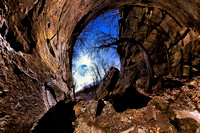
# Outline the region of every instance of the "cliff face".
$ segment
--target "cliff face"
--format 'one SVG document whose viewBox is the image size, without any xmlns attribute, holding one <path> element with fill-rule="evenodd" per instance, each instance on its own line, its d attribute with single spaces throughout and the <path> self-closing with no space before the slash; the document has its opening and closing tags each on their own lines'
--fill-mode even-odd
<svg viewBox="0 0 200 133">
<path fill-rule="evenodd" d="M 137 7 L 124 12 L 126 13 L 125 20 L 131 11 L 139 17 L 134 20 L 127 21 L 134 25 L 131 29 L 142 36 L 132 34 L 143 43 L 145 48 L 149 51 L 154 65 L 156 75 L 162 75 L 171 64 L 173 68 L 169 71 L 177 75 L 183 75 L 182 70 L 176 72 L 177 68 L 183 68 L 178 57 L 181 56 L 181 60 L 188 61 L 189 57 L 193 56 L 198 40 L 198 36 L 200 31 L 200 4 L 198 1 L 176 0 L 177 1 L 163 0 L 158 1 L 156 0 L 106 0 L 54 0 L 50 1 L 44 0 L 4 0 L 0 2 L 0 31 L 1 35 L 0 52 L 0 117 L 0 131 L 15 132 L 30 130 L 35 126 L 37 122 L 52 106 L 56 105 L 59 101 L 64 100 L 71 90 L 72 85 L 71 64 L 71 58 L 73 47 L 77 37 L 90 20 L 107 11 L 115 9 L 121 9 L 126 5 L 128 6 L 133 5 Z M 149 19 L 153 21 L 151 25 L 143 25 Z M 169 50 L 173 55 L 167 58 Z M 160 43 L 151 43 L 147 41 L 157 41 Z M 129 35 L 124 29 L 122 34 Z M 167 46 L 165 47 L 159 47 L 160 44 Z M 158 68 L 158 63 L 163 69 Z M 148 27 L 141 30 L 139 30 L 145 26 Z M 118 88 L 122 88 L 125 84 L 123 84 Z M 145 7 L 156 7 L 151 9 Z M 122 54 L 120 58 L 125 58 Z M 126 62 L 122 60 L 122 65 Z M 159 34 L 154 36 L 152 33 Z M 172 44 L 178 44 L 173 47 Z M 140 26 L 137 22 L 141 22 Z M 160 42 L 164 40 L 164 44 Z M 160 53 L 162 55 L 157 58 Z M 144 29 L 144 36 L 142 33 Z M 165 52 L 161 53 L 160 50 Z M 126 45 L 122 50 L 126 48 Z"/>
</svg>

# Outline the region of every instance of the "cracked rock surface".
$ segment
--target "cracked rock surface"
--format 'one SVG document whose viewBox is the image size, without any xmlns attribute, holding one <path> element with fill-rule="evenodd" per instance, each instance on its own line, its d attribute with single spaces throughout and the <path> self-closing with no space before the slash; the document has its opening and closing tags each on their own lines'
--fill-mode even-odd
<svg viewBox="0 0 200 133">
<path fill-rule="evenodd" d="M 188 77 L 199 72 L 199 57 L 200 5 L 200 1 L 176 0 L 173 1 L 167 0 L 70 0 L 2 0 L 0 2 L 0 132 L 31 132 L 37 127 L 40 120 L 43 121 L 48 116 L 48 112 L 52 112 L 57 107 L 61 110 L 60 105 L 64 106 L 63 102 L 66 100 L 70 101 L 69 95 L 73 86 L 71 70 L 72 53 L 73 47 L 78 36 L 88 23 L 99 15 L 108 11 L 117 9 L 121 12 L 120 29 L 120 37 L 133 37 L 142 44 L 149 54 L 156 79 L 160 79 L 164 76 L 168 75 Z M 117 83 L 115 94 L 126 96 L 127 89 L 131 89 L 134 85 L 139 88 L 144 88 L 147 81 L 145 79 L 145 69 L 135 73 L 135 67 L 134 63 L 146 67 L 141 63 L 143 58 L 141 52 L 137 52 L 137 49 L 129 44 L 121 44 L 118 51 L 122 65 Z M 198 81 L 191 81 L 189 87 L 193 91 L 184 90 L 181 85 L 180 93 L 176 90 L 174 95 L 169 95 L 171 103 L 168 110 L 179 110 L 180 108 L 176 104 L 184 105 L 186 112 L 174 112 L 180 117 L 187 112 L 191 116 L 192 111 L 186 111 L 194 106 L 198 110 L 198 93 L 192 93 L 196 90 L 192 86 L 197 86 Z M 115 123 L 109 118 L 108 124 L 100 120 L 96 125 L 91 123 L 99 119 L 90 118 L 90 125 L 96 129 L 97 126 L 105 127 L 105 131 L 110 130 L 109 124 L 113 125 L 113 131 L 130 131 L 132 130 L 140 132 L 150 129 L 146 126 L 142 125 L 137 120 L 119 116 L 120 123 L 131 123 L 134 121 L 140 124 L 128 126 L 126 124 L 121 127 L 115 127 Z M 171 121 L 167 130 L 171 131 L 182 130 L 196 130 L 198 123 L 192 129 L 181 120 L 174 124 L 175 119 L 171 118 Z M 146 120 L 158 120 L 159 110 L 165 110 L 165 104 L 155 102 L 155 108 L 148 101 L 148 111 L 154 110 L 153 117 Z M 189 96 L 194 103 L 188 101 L 186 106 L 183 99 L 176 97 L 178 93 L 180 97 L 184 94 Z M 107 103 L 105 109 L 110 108 L 111 115 L 118 117 L 116 112 L 112 114 L 111 104 Z M 168 95 L 167 89 L 161 94 L 158 89 L 153 90 L 160 95 Z M 161 131 L 162 128 L 156 127 L 152 124 L 153 129 Z M 65 107 L 70 112 L 72 108 Z M 54 113 L 52 113 L 52 119 L 54 121 Z M 139 77 L 136 74 L 143 72 Z M 62 123 L 57 127 L 63 127 Z M 131 110 L 133 115 L 135 110 Z M 135 51 L 135 54 L 129 54 Z M 162 118 L 168 118 L 163 115 Z M 161 89 L 165 85 L 161 85 Z M 182 92 L 188 91 L 186 94 Z M 160 97 L 164 99 L 167 97 Z M 176 99 L 181 101 L 174 101 Z M 104 128 L 97 128 L 103 130 Z M 139 61 L 134 59 L 140 59 Z M 195 125 L 190 123 L 189 125 Z"/>
</svg>

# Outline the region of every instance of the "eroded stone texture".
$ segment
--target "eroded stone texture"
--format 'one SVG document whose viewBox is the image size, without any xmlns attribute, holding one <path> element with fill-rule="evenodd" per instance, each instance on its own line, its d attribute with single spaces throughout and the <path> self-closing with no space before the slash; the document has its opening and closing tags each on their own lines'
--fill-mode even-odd
<svg viewBox="0 0 200 133">
<path fill-rule="evenodd" d="M 199 54 L 199 38 L 198 33 L 192 29 L 187 27 L 179 22 L 169 14 L 167 12 L 160 9 L 151 7 L 131 6 L 125 7 L 121 9 L 120 30 L 120 34 L 121 38 L 133 38 L 141 43 L 147 51 L 151 61 L 151 65 L 154 71 L 154 77 L 157 78 L 167 74 L 171 74 L 173 76 L 188 76 L 194 75 L 195 72 L 191 70 L 197 68 L 200 62 L 199 61 L 198 52 Z M 137 87 L 145 88 L 144 84 L 147 84 L 147 69 L 145 66 L 145 58 L 142 54 L 142 51 L 137 48 L 134 44 L 122 43 L 118 48 L 118 52 L 120 56 L 121 66 L 121 72 L 119 80 L 117 84 L 117 93 L 123 93 L 128 87 L 133 86 L 133 82 L 137 81 L 136 82 Z"/>
<path fill-rule="evenodd" d="M 1 125 L 0 129 L 3 131 L 20 132 L 22 128 L 30 130 L 31 126 L 28 123 L 32 124 L 37 121 L 38 117 L 45 112 L 44 103 L 42 99 L 42 91 L 41 86 L 42 82 L 45 82 L 45 79 L 50 79 L 50 75 L 48 73 L 48 69 L 45 68 L 39 60 L 32 59 L 31 63 L 26 61 L 30 59 L 30 56 L 21 52 L 17 52 L 10 48 L 8 44 L 5 46 L 6 42 L 1 43 L 1 52 L 0 56 L 1 64 L 0 79 L 1 85 L 1 91 L 0 100 L 1 104 L 0 108 L 1 120 Z M 24 126 L 28 124 L 26 128 Z"/>
<path fill-rule="evenodd" d="M 170 14 L 168 17 L 180 23 L 175 29 L 179 29 L 180 35 L 184 35 L 184 28 L 190 29 L 190 32 L 186 36 L 190 38 L 189 34 L 192 34 L 193 41 L 200 31 L 200 19 L 199 1 L 178 0 L 174 1 L 170 0 L 117 0 L 51 0 L 4 0 L 0 2 L 0 32 L 3 39 L 1 37 L 0 54 L 0 61 L 1 65 L 0 74 L 0 100 L 1 104 L 0 109 L 0 130 L 10 132 L 28 132 L 34 127 L 36 122 L 46 113 L 50 106 L 54 105 L 56 100 L 60 100 L 64 98 L 63 93 L 68 93 L 72 86 L 71 63 L 71 58 L 73 46 L 77 37 L 90 20 L 107 11 L 120 8 L 125 5 L 137 5 L 145 7 L 137 11 L 145 15 L 146 7 L 155 7 L 163 10 Z M 51 100 L 53 97 L 54 99 L 51 105 L 46 95 L 50 93 Z M 180 39 L 186 44 L 191 43 L 190 39 Z M 184 45 L 185 50 L 188 54 L 188 47 L 193 46 L 193 45 Z M 48 83 L 53 81 L 57 82 L 55 86 L 48 85 Z M 169 42 L 176 33 L 172 32 L 173 34 L 169 32 L 170 36 Z M 185 61 L 189 60 L 187 56 L 183 56 Z M 194 53 L 195 49 L 191 49 L 190 53 Z M 180 44 L 177 46 L 181 45 L 181 41 L 174 41 Z M 175 60 L 179 61 L 180 59 L 175 56 Z M 146 16 L 151 18 L 151 13 Z M 9 43 L 3 43 L 5 39 Z M 176 68 L 178 64 L 172 65 Z M 198 40 L 193 42 L 195 45 Z M 172 50 L 176 54 L 176 50 Z M 176 55 L 180 55 L 179 51 Z M 163 60 L 167 60 L 165 56 Z M 169 31 L 167 28 L 165 32 Z M 137 20 L 141 21 L 138 17 Z"/>
<path fill-rule="evenodd" d="M 89 21 L 97 16 L 102 13 L 112 9 L 115 9 L 124 5 L 129 5 L 154 6 L 166 10 L 181 23 L 183 23 L 187 26 L 190 26 L 194 28 L 198 31 L 199 22 L 198 18 L 198 2 L 178 1 L 174 2 L 165 0 L 161 1 L 156 1 L 152 0 L 148 1 L 139 1 L 131 0 L 111 1 L 113 0 L 106 1 L 98 0 L 94 1 L 90 0 L 84 1 L 85 0 L 73 1 L 61 1 L 63 0 L 55 1 L 47 1 L 43 0 L 29 1 L 17 1 L 8 1 L 7 4 L 9 11 L 7 16 L 8 24 L 10 31 L 13 31 L 17 43 L 18 41 L 20 45 L 24 45 L 19 49 L 30 53 L 32 48 L 37 47 L 39 53 L 41 57 L 44 62 L 54 73 L 62 73 L 61 77 L 65 80 L 70 78 L 70 74 L 66 74 L 66 72 L 70 72 L 70 59 L 71 55 L 68 51 L 72 50 L 72 46 L 76 38 Z M 187 8 L 183 8 L 183 7 L 187 5 Z M 180 10 L 181 7 L 183 10 Z"/>
</svg>

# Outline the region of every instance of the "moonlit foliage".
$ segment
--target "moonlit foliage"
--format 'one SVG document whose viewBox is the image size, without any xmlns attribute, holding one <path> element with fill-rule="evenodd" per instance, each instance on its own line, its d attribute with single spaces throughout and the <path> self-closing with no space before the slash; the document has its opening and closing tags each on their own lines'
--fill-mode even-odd
<svg viewBox="0 0 200 133">
<path fill-rule="evenodd" d="M 77 91 L 84 87 L 85 86 L 101 80 L 103 77 L 106 71 L 112 66 L 114 66 L 120 69 L 120 64 L 119 55 L 118 55 L 116 50 L 116 46 L 108 48 L 100 49 L 98 49 L 99 46 L 104 45 L 107 43 L 110 43 L 115 41 L 115 39 L 118 39 L 119 31 L 118 21 L 120 17 L 117 10 L 103 14 L 96 19 L 90 22 L 88 25 L 79 36 L 76 42 L 74 49 L 72 64 L 72 70 L 73 78 L 76 90 Z"/>
</svg>

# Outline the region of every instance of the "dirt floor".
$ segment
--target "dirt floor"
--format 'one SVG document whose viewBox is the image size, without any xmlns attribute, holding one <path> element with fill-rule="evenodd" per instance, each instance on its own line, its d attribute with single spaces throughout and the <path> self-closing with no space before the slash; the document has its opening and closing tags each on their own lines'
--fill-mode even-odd
<svg viewBox="0 0 200 133">
<path fill-rule="evenodd" d="M 152 93 L 148 94 L 144 93 L 142 90 L 138 88 L 137 92 L 140 96 L 137 97 L 136 95 L 129 92 L 122 99 L 118 99 L 115 103 L 107 101 L 84 100 L 80 100 L 74 107 L 75 112 L 77 119 L 73 121 L 73 125 L 75 128 L 75 133 L 140 133 L 174 133 L 178 132 L 185 133 L 198 133 L 200 130 L 200 90 L 200 76 L 196 77 L 191 80 L 174 78 L 175 77 L 166 76 L 159 80 L 157 84 L 153 88 Z"/>
</svg>

